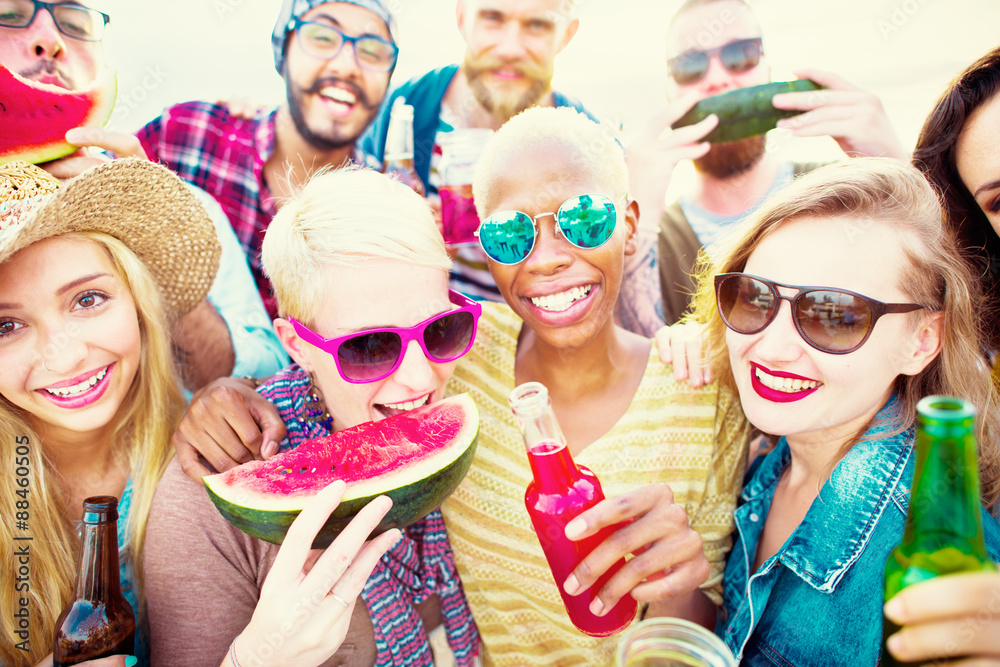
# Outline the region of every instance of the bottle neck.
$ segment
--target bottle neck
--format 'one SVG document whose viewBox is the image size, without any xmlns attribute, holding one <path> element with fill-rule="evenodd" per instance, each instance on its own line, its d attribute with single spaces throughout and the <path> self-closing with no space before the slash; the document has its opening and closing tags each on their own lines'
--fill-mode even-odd
<svg viewBox="0 0 1000 667">
<path fill-rule="evenodd" d="M 568 449 L 565 443 L 550 442 L 541 442 L 528 449 L 528 457 L 535 485 L 539 492 L 545 494 L 553 494 L 561 492 L 570 487 L 580 478 L 580 471 Z"/>
<path fill-rule="evenodd" d="M 405 117 L 391 117 L 384 152 L 384 160 L 387 164 L 408 161 L 412 164 L 414 156 L 414 146 L 412 122 L 410 118 Z"/>
<path fill-rule="evenodd" d="M 580 471 L 573 459 L 552 407 L 546 388 L 539 383 L 527 383 L 515 389 L 511 396 L 510 403 L 521 430 L 536 487 L 543 493 L 555 493 L 571 486 L 580 476 Z"/>
<path fill-rule="evenodd" d="M 947 545 L 984 560 L 988 558 L 984 544 L 979 497 L 978 462 L 975 437 L 969 428 L 950 428 L 944 425 L 918 428 L 916 447 L 916 465 L 905 531 L 901 547 L 905 553 L 925 552 L 934 553 Z"/>
<path fill-rule="evenodd" d="M 75 595 L 76 599 L 95 600 L 109 600 L 121 596 L 120 581 L 117 524 L 116 519 L 105 522 L 95 523 L 87 523 L 83 525 L 81 558 L 76 582 Z"/>
</svg>

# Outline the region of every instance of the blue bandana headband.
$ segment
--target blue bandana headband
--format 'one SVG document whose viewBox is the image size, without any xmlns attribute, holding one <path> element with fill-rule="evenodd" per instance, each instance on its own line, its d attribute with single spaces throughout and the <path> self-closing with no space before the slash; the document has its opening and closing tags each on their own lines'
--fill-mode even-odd
<svg viewBox="0 0 1000 667">
<path fill-rule="evenodd" d="M 388 29 L 392 42 L 396 43 L 397 26 L 393 13 L 389 7 L 395 0 L 390 0 L 386 2 L 382 0 L 284 0 L 271 39 L 275 66 L 278 73 L 283 76 L 283 68 L 286 39 L 294 21 L 315 7 L 334 2 L 341 2 L 354 5 L 369 10 L 381 19 Z"/>
</svg>

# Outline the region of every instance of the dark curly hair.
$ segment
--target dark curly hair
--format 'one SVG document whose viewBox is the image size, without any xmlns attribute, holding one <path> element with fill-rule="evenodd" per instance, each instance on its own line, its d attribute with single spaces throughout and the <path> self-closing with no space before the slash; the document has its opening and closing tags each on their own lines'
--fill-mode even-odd
<svg viewBox="0 0 1000 667">
<path fill-rule="evenodd" d="M 982 342 L 993 351 L 1000 349 L 1000 327 L 997 316 L 1000 312 L 1000 238 L 958 174 L 956 163 L 956 145 L 966 122 L 980 106 L 994 98 L 1000 91 L 1000 47 L 996 47 L 968 67 L 953 81 L 938 101 L 923 125 L 913 155 L 913 163 L 938 190 L 943 199 L 945 225 L 953 230 L 964 256 L 975 274 L 981 278 L 981 288 L 986 297 L 986 310 L 979 318 Z"/>
</svg>

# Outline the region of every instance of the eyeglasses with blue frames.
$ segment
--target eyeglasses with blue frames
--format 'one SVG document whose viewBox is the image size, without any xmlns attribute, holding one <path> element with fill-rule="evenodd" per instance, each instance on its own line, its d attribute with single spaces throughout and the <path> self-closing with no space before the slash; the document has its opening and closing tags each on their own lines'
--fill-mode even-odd
<svg viewBox="0 0 1000 667">
<path fill-rule="evenodd" d="M 474 341 L 478 322 L 482 309 L 479 303 L 457 292 L 449 290 L 450 301 L 460 308 L 433 316 L 411 327 L 392 327 L 367 330 L 327 339 L 293 318 L 289 320 L 300 338 L 334 357 L 338 372 L 345 381 L 357 384 L 373 382 L 389 377 L 400 367 L 410 341 L 417 341 L 427 358 L 433 362 L 444 363 L 456 360 L 468 352 Z"/>
<path fill-rule="evenodd" d="M 884 315 L 911 312 L 926 307 L 916 303 L 885 303 L 851 291 L 834 288 L 786 285 L 744 273 L 726 273 L 715 276 L 715 285 L 718 311 L 727 327 L 740 334 L 752 335 L 764 330 L 776 317 L 782 299 L 789 302 L 795 328 L 806 343 L 819 351 L 831 354 L 846 354 L 856 351 L 867 341 L 877 321 Z M 781 295 L 779 287 L 797 292 L 794 296 Z"/>
<path fill-rule="evenodd" d="M 763 54 L 762 38 L 756 38 L 737 40 L 712 49 L 686 52 L 668 60 L 668 71 L 678 85 L 690 85 L 703 78 L 708 72 L 711 56 L 718 56 L 721 63 L 728 72 L 736 74 L 748 71 L 758 65 Z"/>
<path fill-rule="evenodd" d="M 110 18 L 108 14 L 80 5 L 71 3 L 43 2 L 39 0 L 0 0 L 0 26 L 11 28 L 26 28 L 33 24 L 39 9 L 49 12 L 59 32 L 68 37 L 81 41 L 98 42 L 102 40 Z"/>
<path fill-rule="evenodd" d="M 515 265 L 526 259 L 534 248 L 538 234 L 537 219 L 548 216 L 554 216 L 557 230 L 570 244 L 582 249 L 595 249 L 607 243 L 614 233 L 617 223 L 617 208 L 611 198 L 603 194 L 595 193 L 574 196 L 564 202 L 555 213 L 547 212 L 532 216 L 524 212 L 513 210 L 494 213 L 484 220 L 475 233 L 485 253 L 496 262 L 505 265 Z"/>
<path fill-rule="evenodd" d="M 361 67 L 370 71 L 387 72 L 394 68 L 398 57 L 398 47 L 393 43 L 377 36 L 368 34 L 357 36 L 347 35 L 337 28 L 329 24 L 303 20 L 299 17 L 293 21 L 291 29 L 297 32 L 302 49 L 309 55 L 322 60 L 332 60 L 338 56 L 345 44 L 350 44 L 353 49 L 356 63 Z"/>
</svg>

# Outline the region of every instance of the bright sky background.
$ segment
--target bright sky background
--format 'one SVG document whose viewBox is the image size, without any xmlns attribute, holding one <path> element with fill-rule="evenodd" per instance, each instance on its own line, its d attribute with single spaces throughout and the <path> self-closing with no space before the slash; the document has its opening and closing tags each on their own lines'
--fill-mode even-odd
<svg viewBox="0 0 1000 667">
<path fill-rule="evenodd" d="M 808 66 L 832 70 L 861 87 L 879 94 L 905 145 L 912 147 L 924 117 L 949 80 L 967 65 L 1000 42 L 1000 0 L 751 0 L 764 30 L 766 51 L 775 80 L 793 78 L 792 70 Z M 165 105 L 192 99 L 223 100 L 238 97 L 273 104 L 283 99 L 283 85 L 273 68 L 269 38 L 280 4 L 279 0 L 93 0 L 113 17 L 106 43 L 111 63 L 119 72 L 119 104 L 112 121 L 114 127 L 131 131 L 158 114 Z M 680 0 L 581 0 L 581 29 L 557 61 L 555 87 L 578 97 L 598 116 L 624 125 L 626 141 L 664 102 L 666 24 Z M 455 0 L 397 0 L 401 55 L 394 79 L 397 83 L 429 69 L 461 60 L 464 46 L 454 22 Z M 789 149 L 794 155 L 831 153 L 831 140 L 795 140 Z"/>
</svg>

